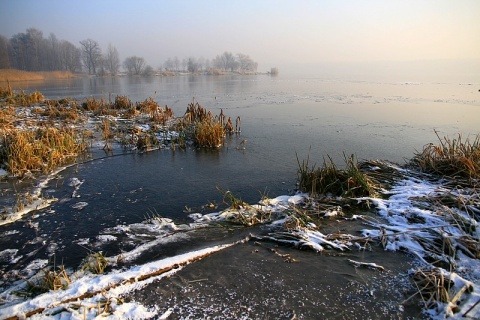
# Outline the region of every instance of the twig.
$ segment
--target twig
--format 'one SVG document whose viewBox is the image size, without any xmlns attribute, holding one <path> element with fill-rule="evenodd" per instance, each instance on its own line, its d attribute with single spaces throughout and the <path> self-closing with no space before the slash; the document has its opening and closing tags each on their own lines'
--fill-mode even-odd
<svg viewBox="0 0 480 320">
<path fill-rule="evenodd" d="M 354 261 L 355 260 L 348 259 L 348 261 L 354 265 L 356 267 L 364 266 L 370 268 L 382 271 L 385 271 L 385 269 L 384 267 L 379 265 L 375 263 L 370 263 Z"/>
</svg>

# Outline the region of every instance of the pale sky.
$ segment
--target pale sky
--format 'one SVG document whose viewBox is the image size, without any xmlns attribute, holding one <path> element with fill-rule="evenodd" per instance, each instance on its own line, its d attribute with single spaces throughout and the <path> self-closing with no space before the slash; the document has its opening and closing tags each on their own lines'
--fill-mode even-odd
<svg viewBox="0 0 480 320">
<path fill-rule="evenodd" d="M 329 1 L 275 0 L 245 0 L 241 1 L 223 0 L 175 0 L 169 1 L 149 0 L 0 0 L 0 34 L 8 38 L 31 27 L 38 28 L 46 37 L 53 32 L 58 39 L 67 40 L 78 46 L 80 41 L 89 38 L 96 40 L 105 52 L 110 43 L 118 49 L 121 59 L 134 55 L 142 57 L 154 68 L 160 67 L 167 58 L 177 56 L 181 59 L 190 56 L 211 59 L 225 51 L 247 54 L 259 64 L 259 71 L 282 66 L 340 63 L 370 63 L 394 61 L 450 60 L 454 61 L 480 60 L 480 0 L 333 0 Z"/>
</svg>

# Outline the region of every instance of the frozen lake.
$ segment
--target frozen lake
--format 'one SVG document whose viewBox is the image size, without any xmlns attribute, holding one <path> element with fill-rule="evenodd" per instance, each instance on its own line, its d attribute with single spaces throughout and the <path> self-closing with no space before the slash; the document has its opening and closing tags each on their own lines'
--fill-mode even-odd
<svg viewBox="0 0 480 320">
<path fill-rule="evenodd" d="M 14 223 L 0 227 L 0 251 L 10 249 L 0 260 L 3 272 L 23 269 L 33 261 L 55 257 L 68 267 L 75 268 L 86 255 L 85 247 L 116 255 L 134 248 L 152 235 L 145 231 L 143 240 L 128 238 L 134 233 L 138 237 L 139 231 L 124 234 L 118 230 L 141 222 L 154 213 L 173 220 L 178 224 L 190 222 L 188 213 L 217 211 L 226 207 L 222 202 L 223 196 L 217 189 L 229 190 L 246 202 L 255 203 L 265 194 L 272 197 L 294 193 L 296 180 L 297 156 L 301 161 L 309 155 L 311 163 L 321 165 L 328 154 L 340 166 L 343 162 L 343 154 L 355 154 L 358 159 L 385 159 L 402 164 L 426 144 L 437 140 L 434 130 L 451 138 L 460 133 L 465 137 L 478 133 L 480 121 L 480 83 L 448 83 L 389 81 L 356 81 L 341 79 L 302 77 L 271 77 L 266 75 L 246 76 L 225 75 L 221 76 L 187 76 L 140 78 L 89 78 L 37 83 L 21 83 L 23 89 L 39 90 L 48 98 L 72 97 L 80 101 L 86 97 L 113 99 L 117 95 L 126 95 L 133 101 L 140 101 L 152 96 L 161 106 L 168 105 L 179 117 L 194 98 L 204 107 L 216 114 L 221 110 L 233 119 L 241 116 L 241 134 L 227 138 L 225 147 L 219 150 L 159 150 L 142 154 L 115 152 L 114 156 L 95 154 L 96 159 L 66 169 L 49 182 L 43 193 L 60 199 L 49 208 L 35 212 Z M 141 262 L 148 262 L 181 252 L 240 237 L 235 231 L 221 229 L 194 235 L 190 238 L 169 238 L 166 244 L 143 256 Z M 14 201 L 15 189 L 10 184 L 2 183 L 3 202 Z M 82 182 L 73 198 L 75 180 Z M 395 256 L 385 260 L 387 264 L 395 265 Z M 332 258 L 329 263 L 329 270 L 335 270 L 335 262 Z M 245 140 L 245 149 L 236 149 Z M 15 188 L 30 187 L 28 182 Z M 357 280 L 364 276 L 352 276 Z"/>
</svg>

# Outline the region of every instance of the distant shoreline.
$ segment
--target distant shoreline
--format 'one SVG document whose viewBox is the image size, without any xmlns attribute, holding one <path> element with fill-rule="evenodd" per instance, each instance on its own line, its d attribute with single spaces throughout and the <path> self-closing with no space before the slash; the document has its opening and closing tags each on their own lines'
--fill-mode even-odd
<svg viewBox="0 0 480 320">
<path fill-rule="evenodd" d="M 31 72 L 14 69 L 0 69 L 0 82 L 4 82 L 11 81 L 9 82 L 24 81 L 33 81 L 53 79 L 65 79 L 74 78 L 79 76 L 69 71 L 53 71 Z"/>
<path fill-rule="evenodd" d="M 31 72 L 14 69 L 0 69 L 0 83 L 26 81 L 39 81 L 57 79 L 68 79 L 80 77 L 85 77 L 90 76 L 85 74 L 78 74 L 67 71 L 55 71 L 35 72 Z M 212 75 L 216 76 L 227 75 L 271 75 L 270 72 L 234 72 L 219 70 L 218 69 L 192 73 L 179 71 L 163 71 L 157 72 L 151 75 L 132 75 L 138 77 L 161 76 L 173 76 L 196 75 Z M 131 76 L 125 73 L 119 73 L 113 77 Z M 112 75 L 92 75 L 92 77 L 108 77 Z"/>
</svg>

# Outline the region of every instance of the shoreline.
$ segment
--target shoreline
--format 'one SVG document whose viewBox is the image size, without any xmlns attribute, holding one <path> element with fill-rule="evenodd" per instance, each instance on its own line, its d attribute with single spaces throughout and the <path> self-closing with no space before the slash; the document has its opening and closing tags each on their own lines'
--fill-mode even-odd
<svg viewBox="0 0 480 320">
<path fill-rule="evenodd" d="M 266 75 L 277 76 L 277 74 L 272 74 L 269 72 L 247 72 L 247 73 L 218 70 L 207 70 L 200 72 L 190 73 L 192 72 L 174 71 L 159 71 L 149 75 L 130 75 L 122 72 L 115 75 L 106 74 L 104 75 L 90 75 L 82 73 L 73 73 L 69 71 L 41 71 L 35 72 L 12 69 L 0 69 L 0 84 L 4 84 L 8 82 L 36 81 L 55 80 L 59 80 L 85 77 L 102 78 L 110 77 L 114 78 L 119 77 L 158 77 L 187 76 L 208 75 L 215 76 L 232 75 L 247 76 Z"/>
</svg>

